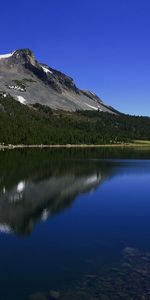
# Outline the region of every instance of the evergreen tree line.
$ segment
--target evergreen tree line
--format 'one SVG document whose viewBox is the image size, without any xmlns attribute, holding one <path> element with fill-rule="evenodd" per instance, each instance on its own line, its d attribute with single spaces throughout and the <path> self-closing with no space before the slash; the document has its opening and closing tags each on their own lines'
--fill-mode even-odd
<svg viewBox="0 0 150 300">
<path fill-rule="evenodd" d="M 130 142 L 135 139 L 150 140 L 150 118 L 146 117 L 133 116 L 121 114 L 116 115 L 97 111 L 80 111 L 74 112 L 54 111 L 48 107 L 40 104 L 36 104 L 31 106 L 22 105 L 10 96 L 4 97 L 0 95 L 0 143 L 9 144 L 52 144 L 109 144 Z"/>
</svg>

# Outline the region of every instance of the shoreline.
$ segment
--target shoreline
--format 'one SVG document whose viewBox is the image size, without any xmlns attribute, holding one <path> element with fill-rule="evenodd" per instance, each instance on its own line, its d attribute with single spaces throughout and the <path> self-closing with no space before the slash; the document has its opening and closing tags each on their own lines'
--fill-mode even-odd
<svg viewBox="0 0 150 300">
<path fill-rule="evenodd" d="M 0 145 L 0 150 L 7 149 L 13 149 L 36 148 L 41 148 L 39 149 L 48 148 L 109 148 L 114 147 L 112 148 L 119 147 L 123 147 L 121 148 L 128 147 L 149 147 L 150 149 L 150 143 L 127 143 L 123 144 L 103 144 L 97 145 L 93 144 L 87 145 L 89 144 L 72 144 L 54 145 L 20 145 L 22 144 L 14 145 L 10 145 L 12 144 L 6 145 Z"/>
</svg>

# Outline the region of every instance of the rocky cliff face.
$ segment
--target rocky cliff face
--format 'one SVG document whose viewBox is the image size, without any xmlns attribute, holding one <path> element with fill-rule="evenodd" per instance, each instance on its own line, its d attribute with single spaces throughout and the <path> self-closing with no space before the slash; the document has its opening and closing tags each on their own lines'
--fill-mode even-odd
<svg viewBox="0 0 150 300">
<path fill-rule="evenodd" d="M 96 95 L 89 91 L 84 90 L 80 90 L 75 84 L 72 78 L 66 75 L 59 71 L 53 69 L 46 64 L 40 63 L 36 60 L 34 55 L 32 51 L 28 49 L 21 49 L 13 52 L 7 55 L 0 55 L 0 92 L 7 93 L 11 94 L 14 98 L 22 103 L 27 105 L 37 103 L 51 107 L 53 109 L 59 109 L 68 111 L 85 110 L 95 110 L 104 111 L 112 113 L 116 112 L 113 108 L 104 104 L 102 100 Z"/>
</svg>

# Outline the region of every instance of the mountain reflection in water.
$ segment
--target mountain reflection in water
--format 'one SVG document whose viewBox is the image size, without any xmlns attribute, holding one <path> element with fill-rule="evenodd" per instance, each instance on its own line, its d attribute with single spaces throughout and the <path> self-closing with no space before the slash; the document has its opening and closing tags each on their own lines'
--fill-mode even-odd
<svg viewBox="0 0 150 300">
<path fill-rule="evenodd" d="M 110 169 L 100 162 L 81 161 L 79 160 L 73 161 L 69 160 L 59 162 L 55 159 L 57 158 L 50 155 L 48 158 L 39 155 L 38 163 L 32 165 L 30 170 L 32 152 L 27 153 L 17 152 L 16 160 L 16 164 L 10 168 L 11 162 L 11 154 L 5 157 L 6 161 L 5 168 L 5 174 L 1 172 L 0 185 L 0 231 L 8 233 L 14 232 L 20 234 L 26 234 L 31 232 L 36 222 L 40 220 L 44 221 L 51 216 L 70 206 L 77 195 L 91 191 L 97 187 L 105 178 L 109 173 Z M 25 166 L 30 166 L 28 171 Z"/>
<path fill-rule="evenodd" d="M 84 159 L 77 158 L 73 151 L 70 151 L 68 156 L 65 152 L 60 156 L 64 158 L 59 160 L 59 151 L 37 151 L 36 156 L 34 151 L 25 151 L 21 151 L 0 153 L 0 232 L 10 233 L 14 232 L 23 235 L 31 232 L 36 222 L 46 220 L 54 214 L 56 214 L 69 207 L 77 196 L 83 193 L 91 192 L 105 180 L 120 173 L 138 172 L 136 165 L 132 164 L 132 168 L 128 168 L 127 161 L 126 165 L 121 168 L 123 162 L 119 161 L 105 161 L 98 159 L 90 159 L 87 154 Z M 150 167 L 145 168 L 145 163 L 142 170 L 150 172 Z M 140 174 L 142 169 L 140 165 Z"/>
</svg>

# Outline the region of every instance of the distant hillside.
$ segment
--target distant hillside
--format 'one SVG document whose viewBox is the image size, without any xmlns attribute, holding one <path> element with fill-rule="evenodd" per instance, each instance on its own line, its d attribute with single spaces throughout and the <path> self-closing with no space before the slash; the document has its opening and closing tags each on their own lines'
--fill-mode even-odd
<svg viewBox="0 0 150 300">
<path fill-rule="evenodd" d="M 24 105 L 15 100 L 10 95 L 0 94 L 0 143 L 9 144 L 85 144 L 111 144 L 131 141 L 135 139 L 150 140 L 150 118 L 146 117 L 138 117 L 119 114 L 112 114 L 104 112 L 92 111 L 86 111 L 66 112 L 59 110 L 53 110 L 46 106 L 36 103 L 30 106 Z"/>
</svg>

